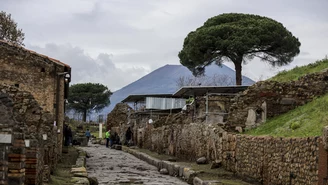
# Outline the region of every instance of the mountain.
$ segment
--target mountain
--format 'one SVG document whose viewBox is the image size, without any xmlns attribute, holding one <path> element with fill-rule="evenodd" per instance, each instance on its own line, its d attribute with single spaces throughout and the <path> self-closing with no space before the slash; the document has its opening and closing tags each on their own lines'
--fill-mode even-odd
<svg viewBox="0 0 328 185">
<path fill-rule="evenodd" d="M 113 93 L 110 98 L 111 102 L 110 106 L 104 108 L 100 114 L 106 115 L 114 108 L 116 104 L 120 102 L 128 96 L 132 94 L 172 94 L 178 90 L 177 83 L 176 81 L 182 76 L 190 76 L 192 75 L 191 71 L 187 68 L 181 65 L 166 65 L 159 68 L 150 73 L 149 74 Z M 234 80 L 235 85 L 235 71 L 228 67 L 224 65 L 220 67 L 214 64 L 209 66 L 205 70 L 205 76 L 212 76 L 216 74 L 219 75 L 226 75 L 230 77 Z M 243 85 L 251 85 L 255 83 L 254 81 L 247 77 L 243 76 L 242 81 Z"/>
</svg>

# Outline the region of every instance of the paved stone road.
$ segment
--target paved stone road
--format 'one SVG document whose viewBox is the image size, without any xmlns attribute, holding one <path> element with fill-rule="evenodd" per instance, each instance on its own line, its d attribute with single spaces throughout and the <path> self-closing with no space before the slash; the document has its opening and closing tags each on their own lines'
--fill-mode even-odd
<svg viewBox="0 0 328 185">
<path fill-rule="evenodd" d="M 95 177 L 98 179 L 99 185 L 132 184 L 159 185 L 187 185 L 187 183 L 177 178 L 167 175 L 163 175 L 158 172 L 157 168 L 127 153 L 113 149 L 109 149 L 102 145 L 91 145 L 88 147 L 80 147 L 84 150 L 87 151 L 91 158 L 87 158 L 87 171 L 89 177 Z"/>
</svg>

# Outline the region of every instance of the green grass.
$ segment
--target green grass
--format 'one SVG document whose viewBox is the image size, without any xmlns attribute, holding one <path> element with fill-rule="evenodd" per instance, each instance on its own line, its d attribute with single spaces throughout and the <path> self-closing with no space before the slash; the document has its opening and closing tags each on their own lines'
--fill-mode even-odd
<svg viewBox="0 0 328 185">
<path fill-rule="evenodd" d="M 279 73 L 275 76 L 267 80 L 269 80 L 281 82 L 295 81 L 296 80 L 300 77 L 305 75 L 308 74 L 322 71 L 323 70 L 328 68 L 328 60 L 326 57 L 325 59 L 317 61 L 308 65 L 299 67 L 298 66 L 292 69 L 287 71 L 285 70 Z"/>
<path fill-rule="evenodd" d="M 71 180 L 71 179 L 73 176 L 71 172 L 70 173 L 72 165 L 76 165 L 75 164 L 78 157 L 78 153 L 76 148 L 72 147 L 68 147 L 68 153 L 63 153 L 62 160 L 57 164 L 56 168 L 51 176 L 50 181 L 47 183 L 43 183 L 46 185 L 73 185 L 76 183 L 72 183 Z"/>
<path fill-rule="evenodd" d="M 318 136 L 322 135 L 322 128 L 328 125 L 328 94 L 327 94 L 319 98 L 314 99 L 313 101 L 288 112 L 279 116 L 272 118 L 262 125 L 254 129 L 245 132 L 245 134 L 252 135 L 267 135 L 281 137 L 299 137 Z"/>
</svg>

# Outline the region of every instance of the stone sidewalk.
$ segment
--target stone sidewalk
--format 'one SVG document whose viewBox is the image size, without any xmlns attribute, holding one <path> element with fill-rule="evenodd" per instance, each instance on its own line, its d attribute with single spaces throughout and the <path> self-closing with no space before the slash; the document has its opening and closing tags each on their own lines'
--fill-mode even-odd
<svg viewBox="0 0 328 185">
<path fill-rule="evenodd" d="M 99 185 L 132 184 L 157 185 L 186 185 L 187 183 L 177 178 L 167 175 L 163 175 L 158 172 L 157 168 L 139 159 L 128 153 L 121 151 L 107 148 L 103 145 L 91 145 L 88 147 L 81 147 L 79 148 L 87 152 L 90 157 L 91 158 L 87 158 L 87 165 L 86 165 L 89 178 L 90 177 L 95 177 L 98 179 Z"/>
<path fill-rule="evenodd" d="M 197 185 L 243 185 L 260 184 L 256 182 L 249 183 L 235 177 L 235 175 L 231 172 L 229 172 L 222 168 L 211 169 L 209 164 L 203 164 L 199 165 L 194 162 L 184 162 L 178 161 L 174 162 L 169 160 L 175 158 L 167 155 L 159 155 L 155 153 L 145 149 L 123 147 L 123 151 L 125 151 L 150 164 L 157 167 L 159 169 L 166 169 L 171 176 L 178 177 L 182 178 L 190 184 Z"/>
</svg>

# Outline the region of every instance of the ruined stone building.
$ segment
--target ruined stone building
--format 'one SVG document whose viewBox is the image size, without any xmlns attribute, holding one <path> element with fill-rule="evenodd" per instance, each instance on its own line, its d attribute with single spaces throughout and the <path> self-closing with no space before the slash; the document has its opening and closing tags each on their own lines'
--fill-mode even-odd
<svg viewBox="0 0 328 185">
<path fill-rule="evenodd" d="M 40 184 L 49 177 L 50 171 L 54 169 L 62 151 L 63 128 L 65 103 L 67 97 L 71 70 L 70 66 L 59 61 L 26 49 L 22 47 L 13 45 L 4 41 L 0 41 L 0 127 L 0 164 L 3 166 L 0 170 L 0 184 Z"/>
<path fill-rule="evenodd" d="M 108 116 L 108 126 L 119 127 L 118 130 L 126 129 L 126 125 L 133 127 L 133 141 L 138 147 L 150 150 L 159 154 L 167 154 L 183 160 L 196 161 L 199 157 L 204 157 L 213 163 L 219 162 L 225 170 L 231 171 L 236 175 L 252 182 L 258 182 L 265 185 L 296 184 L 308 185 L 317 184 L 327 184 L 328 166 L 328 143 L 328 127 L 324 127 L 323 136 L 294 138 L 264 136 L 255 136 L 238 133 L 250 128 L 254 128 L 265 123 L 266 119 L 280 115 L 312 101 L 315 97 L 327 94 L 328 90 L 328 70 L 306 75 L 294 81 L 288 82 L 262 81 L 244 89 L 225 87 L 217 87 L 217 92 L 209 92 L 209 89 L 199 87 L 195 88 L 185 87 L 173 95 L 183 97 L 194 96 L 197 103 L 190 105 L 190 111 L 169 114 L 158 118 L 151 123 L 146 121 L 151 117 L 145 114 L 140 118 L 131 115 L 142 115 L 137 112 L 130 113 L 127 105 L 118 104 Z M 240 92 L 234 96 L 235 90 Z"/>
</svg>

